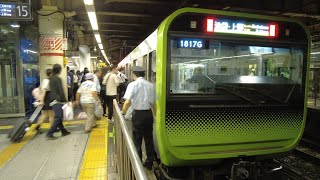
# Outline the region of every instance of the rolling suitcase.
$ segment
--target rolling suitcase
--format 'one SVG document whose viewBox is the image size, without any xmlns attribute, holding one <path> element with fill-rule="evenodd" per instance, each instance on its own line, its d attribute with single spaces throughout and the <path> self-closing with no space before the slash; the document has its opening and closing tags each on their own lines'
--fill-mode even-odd
<svg viewBox="0 0 320 180">
<path fill-rule="evenodd" d="M 36 118 L 41 111 L 43 107 L 44 106 L 37 106 L 37 108 L 36 109 L 28 120 L 18 122 L 16 126 L 12 129 L 8 136 L 12 142 L 17 142 L 21 141 L 21 140 L 24 136 L 28 130 L 32 123 Z"/>
</svg>

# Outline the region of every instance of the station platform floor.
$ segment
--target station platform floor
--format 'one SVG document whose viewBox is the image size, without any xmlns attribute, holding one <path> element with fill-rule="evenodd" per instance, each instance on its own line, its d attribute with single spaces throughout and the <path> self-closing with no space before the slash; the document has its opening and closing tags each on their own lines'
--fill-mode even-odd
<svg viewBox="0 0 320 180">
<path fill-rule="evenodd" d="M 32 125 L 22 141 L 18 143 L 11 143 L 7 137 L 9 132 L 17 121 L 24 120 L 21 118 L 13 118 L 11 119 L 0 119 L 0 180 L 72 180 L 76 179 L 95 180 L 118 180 L 119 177 L 116 171 L 116 162 L 114 129 L 113 122 L 109 123 L 107 118 L 103 118 L 97 122 L 98 126 L 89 134 L 84 133 L 84 128 L 85 120 L 80 120 L 64 121 L 65 126 L 72 134 L 62 137 L 60 132 L 53 134 L 59 138 L 56 140 L 46 140 L 45 135 L 50 126 L 49 123 L 45 123 L 41 126 L 43 133 L 41 134 L 36 133 L 35 125 Z M 153 172 L 145 169 L 146 173 L 151 179 L 155 179 Z M 131 121 L 127 121 L 128 129 L 131 129 Z"/>
</svg>

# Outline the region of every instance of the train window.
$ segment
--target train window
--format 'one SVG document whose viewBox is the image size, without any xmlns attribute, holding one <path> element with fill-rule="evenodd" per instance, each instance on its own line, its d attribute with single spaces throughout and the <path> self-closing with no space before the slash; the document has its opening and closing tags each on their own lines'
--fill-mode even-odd
<svg viewBox="0 0 320 180">
<path fill-rule="evenodd" d="M 156 51 L 152 51 L 154 52 L 149 53 L 148 66 L 148 77 L 150 82 L 155 83 L 156 69 Z"/>
<path fill-rule="evenodd" d="M 137 66 L 137 59 L 136 59 L 134 60 L 133 61 L 133 66 Z"/>
<path fill-rule="evenodd" d="M 143 62 L 142 66 L 145 68 L 147 68 L 147 55 L 144 55 L 143 58 Z"/>
<path fill-rule="evenodd" d="M 273 89 L 275 84 L 283 92 L 282 99 L 286 97 L 292 88 L 292 84 L 302 84 L 303 49 L 294 47 L 283 48 L 275 47 L 246 45 L 233 43 L 228 43 L 212 40 L 196 40 L 200 43 L 205 43 L 204 47 L 199 48 L 190 44 L 191 47 L 186 48 L 179 45 L 179 40 L 172 39 L 171 42 L 171 59 L 170 92 L 174 94 L 192 93 L 219 94 L 218 89 L 222 89 L 231 85 L 246 88 L 261 88 L 262 91 L 266 91 L 266 85 Z"/>
</svg>

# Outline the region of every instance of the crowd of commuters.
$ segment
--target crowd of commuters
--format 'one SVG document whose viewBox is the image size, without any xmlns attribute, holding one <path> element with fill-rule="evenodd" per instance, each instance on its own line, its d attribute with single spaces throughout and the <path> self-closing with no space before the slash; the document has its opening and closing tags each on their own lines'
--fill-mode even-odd
<svg viewBox="0 0 320 180">
<path fill-rule="evenodd" d="M 57 139 L 57 137 L 53 135 L 56 132 L 61 131 L 63 136 L 70 134 L 70 132 L 65 129 L 63 125 L 63 113 L 62 106 L 68 102 L 73 102 L 73 106 L 80 106 L 87 116 L 87 121 L 85 127 L 85 132 L 87 133 L 91 132 L 93 127 L 97 127 L 95 113 L 95 109 L 103 104 L 103 116 L 107 117 L 112 122 L 113 110 L 113 99 L 119 97 L 123 97 L 126 87 L 127 77 L 112 65 L 109 69 L 98 69 L 91 73 L 89 72 L 88 68 L 84 68 L 83 72 L 71 70 L 67 66 L 67 98 L 65 95 L 63 89 L 62 81 L 59 76 L 62 69 L 61 65 L 55 64 L 52 69 L 47 69 L 46 72 L 47 77 L 42 81 L 41 86 L 42 93 L 41 104 L 43 104 L 43 108 L 42 113 L 37 123 L 36 129 L 41 133 L 40 127 L 44 120 L 49 119 L 51 127 L 46 136 L 49 139 Z"/>
<path fill-rule="evenodd" d="M 123 72 L 123 69 L 117 69 L 114 65 L 108 69 L 104 68 L 95 70 L 92 74 L 86 67 L 82 72 L 78 71 L 75 72 L 67 67 L 67 81 L 68 95 L 66 99 L 63 89 L 62 81 L 59 76 L 62 69 L 61 65 L 55 64 L 52 69 L 45 70 L 47 77 L 42 82 L 40 87 L 44 93 L 40 101 L 43 106 L 42 114 L 38 121 L 36 128 L 39 132 L 41 124 L 47 117 L 52 125 L 46 135 L 47 138 L 53 140 L 59 138 L 53 135 L 56 132 L 61 131 L 62 137 L 71 134 L 65 128 L 63 124 L 63 113 L 62 106 L 68 102 L 73 102 L 73 106 L 80 106 L 87 115 L 87 120 L 84 128 L 85 133 L 89 133 L 97 126 L 95 112 L 98 106 L 103 105 L 103 115 L 107 117 L 111 121 L 113 121 L 113 100 L 116 99 L 120 102 L 125 99 L 123 106 L 122 113 L 125 114 L 130 106 L 133 110 L 132 121 L 132 130 L 133 140 L 139 156 L 142 161 L 142 151 L 141 147 L 143 138 L 145 143 L 147 158 L 144 165 L 147 169 L 151 170 L 154 157 L 154 151 L 152 134 L 153 128 L 153 118 L 156 109 L 155 106 L 156 97 L 155 88 L 153 84 L 144 79 L 145 71 L 144 67 L 136 66 L 132 68 L 133 76 L 134 81 L 127 85 L 128 79 Z"/>
</svg>

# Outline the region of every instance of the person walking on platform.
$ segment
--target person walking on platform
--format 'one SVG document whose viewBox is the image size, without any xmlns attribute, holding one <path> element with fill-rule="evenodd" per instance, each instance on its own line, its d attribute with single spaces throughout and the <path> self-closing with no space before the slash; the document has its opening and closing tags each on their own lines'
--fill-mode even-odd
<svg viewBox="0 0 320 180">
<path fill-rule="evenodd" d="M 82 73 L 82 76 L 80 82 L 81 83 L 85 81 L 85 74 L 89 73 L 89 71 L 87 67 L 85 67 Z"/>
<path fill-rule="evenodd" d="M 74 82 L 73 93 L 74 97 L 72 98 L 76 99 L 76 93 L 79 87 L 80 83 L 81 74 L 79 70 L 74 74 L 73 78 L 74 76 Z"/>
<path fill-rule="evenodd" d="M 117 88 L 119 84 L 118 79 L 116 74 L 117 72 L 117 70 L 115 66 L 111 66 L 111 69 L 109 73 L 105 75 L 104 79 L 102 84 L 106 85 L 106 102 L 108 109 L 108 119 L 112 121 L 113 113 L 113 99 L 115 99 L 117 95 Z"/>
<path fill-rule="evenodd" d="M 121 102 L 123 97 L 126 90 L 127 85 L 126 84 L 128 80 L 126 79 L 128 79 L 124 73 L 121 72 L 125 69 L 121 68 L 117 74 L 118 79 L 119 83 L 118 90 L 119 98 L 119 102 Z"/>
<path fill-rule="evenodd" d="M 103 107 L 103 113 L 105 116 L 106 112 L 107 103 L 106 100 L 106 87 L 103 83 L 103 78 L 101 78 L 100 81 L 101 88 L 100 97 Z M 104 67 L 100 70 L 102 71 L 102 75 L 100 76 L 105 77 L 106 74 L 108 73 L 109 69 L 110 68 Z"/>
<path fill-rule="evenodd" d="M 94 75 L 91 73 L 87 73 L 85 76 L 86 81 L 81 84 L 77 92 L 76 99 L 76 104 L 79 105 L 79 100 L 81 104 L 81 105 L 86 113 L 87 115 L 87 119 L 85 127 L 85 132 L 87 133 L 91 132 L 92 128 L 96 127 L 96 120 L 94 114 L 95 116 L 95 103 L 97 100 L 99 104 L 100 102 L 100 100 L 98 95 L 97 94 L 97 87 L 95 82 L 93 82 L 94 78 Z"/>
<path fill-rule="evenodd" d="M 100 94 L 101 89 L 100 80 L 99 80 L 101 76 L 102 72 L 101 69 L 96 69 L 98 70 L 95 70 L 93 75 L 94 77 L 93 81 L 96 85 L 96 89 L 98 94 Z"/>
<path fill-rule="evenodd" d="M 47 69 L 46 72 L 47 78 L 43 79 L 41 86 L 42 94 L 42 96 L 40 102 L 43 106 L 42 113 L 37 122 L 37 125 L 35 129 L 40 133 L 41 133 L 40 128 L 41 124 L 48 118 L 50 123 L 52 124 L 54 119 L 54 110 L 53 112 L 52 107 L 49 106 L 50 100 L 50 81 L 49 79 L 52 75 L 52 69 Z"/>
<path fill-rule="evenodd" d="M 73 93 L 74 83 L 73 85 L 74 81 L 74 72 L 73 74 L 68 66 L 67 67 L 67 78 L 68 94 L 68 101 L 72 101 L 74 96 Z"/>
<path fill-rule="evenodd" d="M 131 105 L 133 109 L 132 122 L 133 137 L 133 141 L 137 150 L 139 156 L 142 161 L 142 151 L 141 147 L 142 143 L 142 138 L 144 138 L 146 150 L 147 158 L 144 164 L 144 166 L 151 171 L 154 157 L 154 150 L 152 133 L 153 129 L 153 114 L 151 108 L 155 108 L 155 103 L 156 97 L 155 88 L 152 83 L 149 82 L 144 79 L 145 71 L 143 67 L 138 66 L 134 66 L 132 69 L 133 73 L 133 77 L 134 81 L 129 84 L 125 93 L 124 97 L 125 101 L 123 107 L 122 114 L 125 114 L 130 106 Z"/>
<path fill-rule="evenodd" d="M 47 138 L 51 140 L 57 139 L 57 137 L 53 136 L 53 134 L 56 130 L 58 127 L 61 132 L 63 137 L 70 134 L 70 132 L 66 130 L 62 123 L 63 119 L 63 113 L 62 106 L 67 102 L 62 85 L 62 83 L 61 79 L 57 76 L 61 73 L 61 69 L 62 69 L 60 64 L 54 64 L 52 70 L 54 75 L 49 78 L 50 82 L 50 107 L 51 105 L 55 115 L 54 116 L 54 121 L 46 135 Z"/>
</svg>

